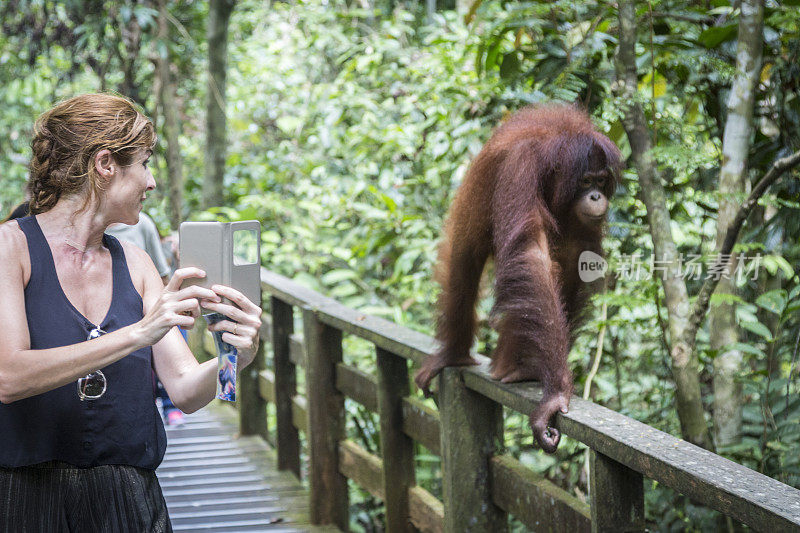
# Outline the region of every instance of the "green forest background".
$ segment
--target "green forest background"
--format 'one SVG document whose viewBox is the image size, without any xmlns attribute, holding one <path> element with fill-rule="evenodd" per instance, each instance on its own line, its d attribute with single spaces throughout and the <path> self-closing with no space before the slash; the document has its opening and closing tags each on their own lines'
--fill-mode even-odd
<svg viewBox="0 0 800 533">
<path fill-rule="evenodd" d="M 725 131 L 731 121 L 731 87 L 743 74 L 735 63 L 743 44 L 740 2 L 657 0 L 635 3 L 634 86 L 626 92 L 619 59 L 621 15 L 615 2 L 517 2 L 490 0 L 445 4 L 367 0 L 241 1 L 143 0 L 5 0 L 0 3 L 0 207 L 5 214 L 23 200 L 33 121 L 56 101 L 82 92 L 115 91 L 135 99 L 156 122 L 160 138 L 153 171 L 159 186 L 145 207 L 165 235 L 182 220 L 262 220 L 263 265 L 355 308 L 432 334 L 437 287 L 431 280 L 443 218 L 470 161 L 505 115 L 528 104 L 553 101 L 576 102 L 588 109 L 599 129 L 617 143 L 628 163 L 612 204 L 605 246 L 612 274 L 638 254 L 644 267 L 662 258 L 658 243 L 672 242 L 677 253 L 709 264 L 718 248 L 722 204 L 741 206 L 750 188 L 776 161 L 800 149 L 800 1 L 767 2 L 758 29 L 759 50 L 746 139 L 747 165 L 738 190 L 725 187 L 721 178 Z M 800 337 L 800 173 L 792 168 L 765 193 L 742 230 L 734 252 L 758 260 L 758 272 L 719 287 L 693 340 L 688 381 L 676 376 L 676 309 L 693 304 L 704 279 L 686 279 L 683 302 L 672 308 L 674 290 L 658 276 L 607 276 L 606 291 L 592 299 L 590 314 L 570 354 L 576 393 L 669 433 L 706 445 L 722 455 L 800 488 L 800 411 L 798 356 Z M 566 437 L 555 456 L 536 452 L 526 417 L 508 412 L 505 446 L 526 464 L 585 500 L 587 487 L 584 446 Z M 726 523 L 711 512 L 648 480 L 645 503 L 651 527 L 661 530 L 713 530 Z M 372 531 L 381 528 L 381 505 L 365 493 L 352 500 L 354 528 Z M 364 411 L 350 404 L 349 431 L 369 450 L 377 448 L 377 423 Z M 646 124 L 651 180 L 639 179 L 647 160 L 624 122 L 639 110 Z M 496 338 L 486 322 L 492 296 L 488 290 L 478 309 L 482 326 L 476 350 L 489 354 Z M 676 401 L 684 392 L 678 381 L 699 387 L 694 422 L 677 412 Z M 437 494 L 437 457 L 421 455 L 418 481 Z M 352 342 L 344 356 L 369 372 L 373 364 L 367 348 Z M 224 109 L 221 138 L 215 103 Z M 723 344 L 714 335 L 728 332 Z M 691 422 L 700 432 L 687 434 Z"/>
</svg>

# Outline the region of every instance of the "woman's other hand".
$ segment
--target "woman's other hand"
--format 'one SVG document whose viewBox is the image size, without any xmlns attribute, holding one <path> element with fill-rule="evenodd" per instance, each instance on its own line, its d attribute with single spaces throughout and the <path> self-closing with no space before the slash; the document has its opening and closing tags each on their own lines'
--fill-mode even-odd
<svg viewBox="0 0 800 533">
<path fill-rule="evenodd" d="M 220 297 L 212 290 L 195 285 L 190 286 L 180 289 L 181 285 L 186 279 L 195 278 L 204 278 L 206 274 L 200 269 L 193 267 L 177 269 L 162 291 L 158 298 L 149 308 L 139 325 L 147 345 L 156 344 L 172 327 L 180 326 L 186 329 L 191 329 L 200 315 L 200 304 L 215 303 L 221 302 Z"/>
<path fill-rule="evenodd" d="M 238 365 L 240 369 L 245 367 L 253 361 L 259 344 L 259 330 L 261 326 L 261 316 L 262 310 L 238 290 L 222 285 L 215 285 L 210 287 L 218 298 L 215 302 L 207 299 L 201 303 L 203 308 L 222 314 L 228 318 L 209 326 L 208 330 L 222 332 L 222 340 L 227 343 L 237 348 L 239 356 Z M 235 305 L 222 303 L 219 297 L 226 298 Z"/>
</svg>

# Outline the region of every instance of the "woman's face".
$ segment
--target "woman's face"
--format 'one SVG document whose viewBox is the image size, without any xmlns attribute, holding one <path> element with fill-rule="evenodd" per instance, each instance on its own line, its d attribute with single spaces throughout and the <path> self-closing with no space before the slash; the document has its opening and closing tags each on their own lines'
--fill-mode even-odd
<svg viewBox="0 0 800 533">
<path fill-rule="evenodd" d="M 116 221 L 131 225 L 137 223 L 147 192 L 153 190 L 156 184 L 151 172 L 147 165 L 152 151 L 139 148 L 135 154 L 130 165 L 124 166 L 116 165 L 105 194 L 105 202 L 111 215 Z"/>
</svg>

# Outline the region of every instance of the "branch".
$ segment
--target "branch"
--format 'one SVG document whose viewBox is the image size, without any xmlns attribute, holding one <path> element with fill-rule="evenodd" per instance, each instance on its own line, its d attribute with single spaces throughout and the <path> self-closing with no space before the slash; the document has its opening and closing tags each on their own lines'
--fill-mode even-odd
<svg viewBox="0 0 800 533">
<path fill-rule="evenodd" d="M 464 18 L 464 22 L 468 25 L 475 19 L 476 13 L 482 3 L 482 0 L 474 0 L 470 6 L 468 11 Z"/>
<path fill-rule="evenodd" d="M 693 15 L 665 12 L 653 12 L 652 15 L 655 18 L 664 18 L 676 20 L 693 23 L 708 24 L 714 24 L 714 17 L 702 15 L 699 14 Z"/>
<path fill-rule="evenodd" d="M 602 325 L 599 333 L 595 357 L 590 371 L 586 379 L 582 399 L 588 399 L 590 394 L 592 382 L 598 371 L 603 349 L 604 340 L 607 327 L 606 321 L 608 316 L 607 309 L 607 303 L 605 300 L 603 303 L 601 314 Z"/>
<path fill-rule="evenodd" d="M 791 155 L 777 160 L 768 171 L 753 188 L 747 199 L 740 208 L 733 222 L 728 229 L 716 260 L 711 270 L 718 270 L 722 265 L 725 257 L 731 253 L 739 235 L 741 228 L 760 198 L 771 185 L 786 171 L 800 164 L 800 150 Z M 710 299 L 719 281 L 720 277 L 708 277 L 703 284 L 694 305 L 685 337 L 687 343 L 693 346 L 700 325 L 709 307 Z"/>
</svg>

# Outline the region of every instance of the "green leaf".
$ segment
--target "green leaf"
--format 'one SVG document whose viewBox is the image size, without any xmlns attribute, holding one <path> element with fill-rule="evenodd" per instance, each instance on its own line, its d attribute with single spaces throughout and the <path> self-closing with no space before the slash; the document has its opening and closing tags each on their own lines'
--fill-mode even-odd
<svg viewBox="0 0 800 533">
<path fill-rule="evenodd" d="M 756 356 L 760 358 L 765 356 L 764 351 L 759 349 L 756 347 L 746 343 L 739 342 L 734 344 L 730 346 L 730 349 L 737 350 L 745 353 L 749 353 Z"/>
<path fill-rule="evenodd" d="M 759 322 L 755 321 L 742 321 L 740 324 L 742 327 L 763 338 L 766 340 L 771 342 L 773 339 L 772 335 L 769 329 L 763 324 Z"/>
<path fill-rule="evenodd" d="M 733 23 L 727 25 L 708 28 L 702 32 L 698 38 L 698 42 L 707 48 L 715 48 L 724 42 L 734 39 L 737 35 L 738 31 L 738 23 Z"/>
<path fill-rule="evenodd" d="M 711 295 L 709 302 L 711 307 L 715 307 L 724 304 L 732 305 L 737 304 L 745 304 L 744 300 L 739 296 L 735 294 L 727 293 L 716 292 Z"/>
<path fill-rule="evenodd" d="M 789 294 L 789 300 L 793 300 L 797 299 L 800 295 L 800 285 L 795 285 L 797 286 L 793 287 Z"/>
<path fill-rule="evenodd" d="M 413 266 L 420 254 L 419 250 L 411 249 L 406 249 L 395 262 L 394 269 L 394 274 L 396 277 L 412 271 Z"/>
<path fill-rule="evenodd" d="M 123 23 L 127 24 L 130 20 L 132 15 L 132 10 L 130 6 L 124 6 L 122 7 L 121 7 L 119 12 Z"/>
<path fill-rule="evenodd" d="M 768 255 L 763 257 L 763 266 L 770 274 L 775 275 L 779 269 L 784 273 L 786 277 L 791 279 L 794 275 L 794 270 L 789 262 L 784 257 L 772 254 L 774 255 Z"/>
<path fill-rule="evenodd" d="M 786 306 L 788 300 L 788 296 L 785 290 L 781 289 L 775 289 L 777 290 L 770 291 L 759 296 L 756 300 L 756 304 L 766 310 L 779 315 L 781 314 Z"/>
<path fill-rule="evenodd" d="M 276 120 L 276 123 L 279 129 L 284 133 L 288 135 L 295 135 L 297 129 L 301 126 L 303 122 L 301 118 L 296 116 L 288 116 L 284 115 Z"/>
<path fill-rule="evenodd" d="M 355 271 L 343 269 L 335 269 L 329 271 L 322 276 L 321 280 L 325 285 L 330 286 L 336 285 L 341 282 L 346 280 L 350 280 L 358 278 L 358 275 Z"/>
<path fill-rule="evenodd" d="M 504 54 L 500 67 L 500 77 L 506 80 L 515 76 L 520 72 L 520 61 L 518 51 L 512 51 Z"/>
<path fill-rule="evenodd" d="M 499 54 L 500 48 L 499 43 L 495 42 L 489 49 L 486 56 L 484 67 L 487 72 L 494 68 L 497 63 L 497 58 Z"/>
<path fill-rule="evenodd" d="M 790 305 L 786 307 L 784 315 L 781 321 L 782 325 L 785 321 L 795 318 L 796 314 L 800 313 L 800 301 Z"/>
<path fill-rule="evenodd" d="M 382 201 L 386 205 L 389 210 L 390 214 L 395 212 L 397 208 L 397 204 L 396 203 L 392 198 L 385 194 L 381 194 L 380 196 Z"/>
<path fill-rule="evenodd" d="M 329 295 L 336 299 L 343 299 L 350 296 L 357 295 L 359 292 L 358 288 L 351 282 L 344 283 L 340 283 L 336 285 L 329 290 Z"/>
</svg>

